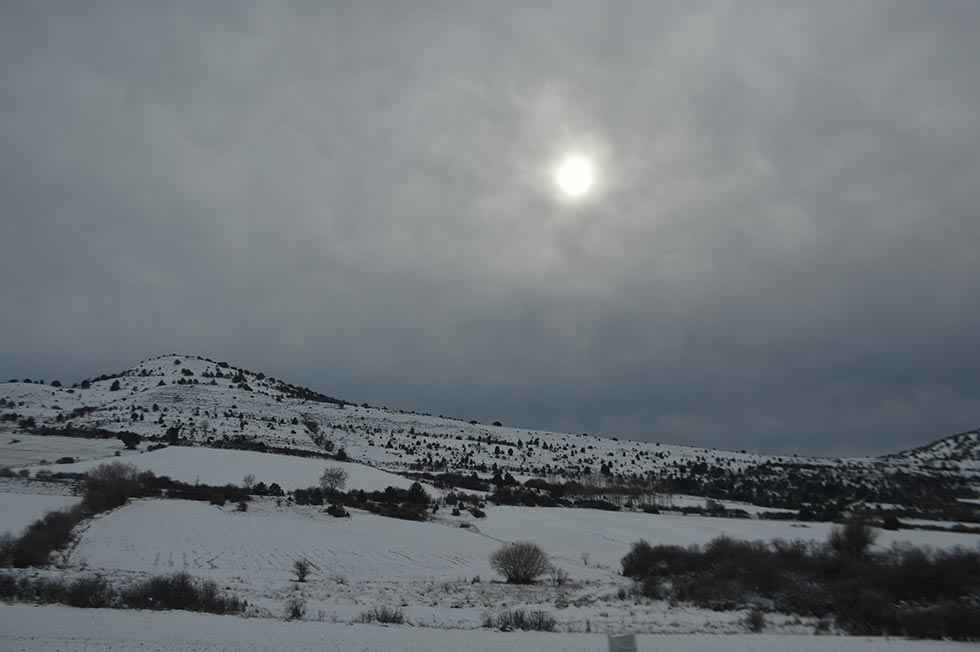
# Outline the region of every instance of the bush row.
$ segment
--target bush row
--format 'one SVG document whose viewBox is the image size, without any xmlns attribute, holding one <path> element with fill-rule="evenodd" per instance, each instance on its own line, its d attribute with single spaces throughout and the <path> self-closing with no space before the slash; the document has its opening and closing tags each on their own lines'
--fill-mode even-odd
<svg viewBox="0 0 980 652">
<path fill-rule="evenodd" d="M 428 509 L 431 499 L 422 486 L 416 482 L 408 490 L 389 486 L 383 491 L 373 491 L 353 490 L 346 492 L 318 487 L 294 490 L 293 496 L 296 503 L 302 505 L 322 505 L 326 502 L 338 505 L 360 509 L 385 516 L 410 520 L 424 521 L 428 516 Z"/>
<path fill-rule="evenodd" d="M 19 577 L 8 574 L 0 574 L 0 598 L 5 600 L 43 604 L 58 603 L 76 607 L 95 608 L 144 609 L 166 610 L 173 609 L 221 614 L 241 614 L 247 606 L 247 602 L 222 593 L 214 581 L 197 581 L 185 572 L 170 576 L 156 576 L 122 589 L 114 587 L 104 578 L 95 576 L 84 577 L 69 581 L 59 578 L 41 578 Z"/>
<path fill-rule="evenodd" d="M 703 547 L 653 546 L 641 540 L 622 560 L 623 574 L 636 579 L 647 597 L 678 600 L 717 610 L 762 607 L 781 612 L 821 617 L 834 616 L 839 626 L 853 634 L 980 639 L 980 552 L 963 549 L 934 551 L 899 545 L 881 553 L 870 553 L 852 539 L 861 535 L 841 528 L 827 544 L 775 541 L 769 543 L 736 541 L 722 536 Z"/>
</svg>

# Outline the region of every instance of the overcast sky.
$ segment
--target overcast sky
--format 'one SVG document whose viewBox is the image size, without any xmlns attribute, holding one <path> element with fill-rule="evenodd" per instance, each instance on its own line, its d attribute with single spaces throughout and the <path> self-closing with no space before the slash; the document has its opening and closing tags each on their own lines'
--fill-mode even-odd
<svg viewBox="0 0 980 652">
<path fill-rule="evenodd" d="M 0 16 L 0 376 L 74 380 L 172 351 L 224 359 L 348 399 L 525 426 L 730 448 L 831 454 L 888 452 L 980 424 L 980 2 L 677 2 L 604 3 L 412 2 L 91 2 L 3 2 Z M 557 160 L 570 151 L 591 156 L 598 174 L 594 192 L 578 203 L 558 198 L 551 175 Z"/>
</svg>

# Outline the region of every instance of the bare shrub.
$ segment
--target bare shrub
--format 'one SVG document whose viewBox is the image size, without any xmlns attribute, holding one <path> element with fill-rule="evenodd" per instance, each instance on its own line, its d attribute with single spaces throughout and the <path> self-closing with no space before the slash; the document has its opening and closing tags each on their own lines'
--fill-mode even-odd
<svg viewBox="0 0 980 652">
<path fill-rule="evenodd" d="M 246 603 L 238 598 L 222 595 L 213 581 L 197 582 L 187 573 L 178 573 L 171 576 L 155 576 L 133 586 L 123 594 L 122 601 L 128 608 L 155 609 L 174 609 L 205 612 L 218 614 L 239 613 L 245 610 Z"/>
<path fill-rule="evenodd" d="M 405 616 L 401 609 L 387 606 L 377 606 L 360 614 L 357 619 L 357 622 L 362 623 L 405 624 Z"/>
<path fill-rule="evenodd" d="M 140 491 L 139 470 L 132 465 L 119 462 L 113 462 L 100 465 L 87 473 L 83 485 L 84 489 L 83 508 L 92 513 L 100 513 L 120 506 L 126 503 L 129 498 L 139 495 Z"/>
<path fill-rule="evenodd" d="M 496 571 L 505 577 L 508 583 L 517 584 L 530 584 L 539 576 L 546 572 L 549 567 L 548 557 L 540 547 L 530 542 L 516 542 L 504 546 L 493 553 L 490 559 L 491 565 Z"/>
<path fill-rule="evenodd" d="M 702 547 L 681 548 L 637 543 L 623 561 L 624 572 L 640 583 L 646 596 L 658 598 L 658 587 L 669 586 L 669 598 L 716 610 L 751 608 L 764 599 L 771 610 L 821 618 L 817 631 L 828 631 L 831 616 L 839 629 L 853 635 L 885 635 L 971 639 L 980 636 L 980 608 L 980 553 L 969 549 L 934 550 L 905 545 L 870 554 L 867 550 L 874 533 L 867 535 L 866 524 L 840 528 L 834 546 L 778 541 L 770 543 L 736 541 L 723 536 Z"/>
<path fill-rule="evenodd" d="M 290 621 L 297 620 L 302 620 L 306 614 L 306 603 L 304 599 L 301 595 L 293 595 L 287 600 L 285 608 L 285 618 Z"/>
<path fill-rule="evenodd" d="M 312 569 L 311 563 L 305 558 L 294 560 L 293 567 L 293 571 L 296 581 L 301 583 L 306 581 Z"/>
<path fill-rule="evenodd" d="M 556 620 L 549 614 L 541 610 L 526 611 L 522 609 L 513 609 L 494 615 L 485 616 L 483 627 L 492 629 L 534 631 L 551 632 L 555 630 Z"/>
<path fill-rule="evenodd" d="M 4 544 L 5 563 L 21 568 L 32 566 L 43 566 L 49 563 L 51 553 L 66 548 L 71 541 L 73 528 L 83 520 L 85 514 L 81 508 L 77 506 L 68 510 L 50 512 L 30 525 L 18 539 L 12 542 L 8 541 Z"/>
<path fill-rule="evenodd" d="M 0 575 L 0 599 L 41 604 L 60 603 L 75 607 L 96 608 L 147 609 L 180 609 L 220 614 L 240 613 L 245 610 L 247 603 L 234 597 L 222 595 L 214 581 L 198 582 L 185 573 L 176 575 L 152 577 L 122 590 L 115 588 L 102 577 L 81 577 L 70 583 L 61 578 L 35 578 L 23 576 Z"/>
<path fill-rule="evenodd" d="M 550 579 L 555 586 L 564 586 L 569 580 L 569 574 L 564 569 L 554 565 L 549 565 L 548 572 Z"/>
<path fill-rule="evenodd" d="M 65 598 L 65 603 L 72 607 L 101 608 L 110 607 L 114 601 L 115 592 L 104 578 L 98 577 L 84 577 L 77 579 L 68 586 Z"/>
<path fill-rule="evenodd" d="M 760 633 L 766 628 L 766 620 L 765 613 L 759 609 L 753 609 L 746 615 L 745 623 L 748 630 L 754 633 Z"/>
<path fill-rule="evenodd" d="M 348 474 L 343 468 L 337 467 L 327 467 L 324 471 L 320 478 L 320 485 L 324 490 L 333 491 L 342 491 L 346 485 Z"/>
<path fill-rule="evenodd" d="M 961 601 L 925 606 L 909 606 L 898 609 L 895 615 L 897 623 L 896 629 L 903 635 L 914 638 L 937 639 L 950 638 L 956 640 L 980 640 L 980 605 L 975 602 Z"/>
<path fill-rule="evenodd" d="M 832 549 L 840 555 L 856 559 L 863 559 L 871 545 L 877 540 L 878 533 L 872 528 L 868 520 L 861 516 L 853 516 L 843 526 L 834 528 L 829 537 L 829 543 Z"/>
</svg>

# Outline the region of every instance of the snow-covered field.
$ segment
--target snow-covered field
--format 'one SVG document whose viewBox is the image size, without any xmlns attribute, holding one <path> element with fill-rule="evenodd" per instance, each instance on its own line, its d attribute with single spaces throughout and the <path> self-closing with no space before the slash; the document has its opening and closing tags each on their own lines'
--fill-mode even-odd
<svg viewBox="0 0 980 652">
<path fill-rule="evenodd" d="M 280 616 L 287 598 L 297 591 L 307 600 L 309 618 L 348 623 L 372 605 L 401 606 L 411 623 L 438 628 L 478 628 L 486 613 L 517 606 L 545 609 L 555 615 L 561 631 L 602 631 L 626 627 L 645 632 L 676 633 L 704 632 L 729 633 L 744 631 L 739 612 L 721 613 L 645 600 L 639 604 L 616 595 L 631 583 L 620 575 L 620 561 L 632 543 L 642 538 L 655 543 L 680 544 L 704 543 L 722 534 L 745 539 L 825 539 L 831 525 L 695 517 L 587 510 L 488 506 L 486 519 L 447 516 L 442 509 L 434 522 L 420 523 L 387 518 L 354 510 L 351 519 L 334 519 L 314 507 L 298 507 L 269 498 L 254 500 L 246 513 L 193 501 L 140 500 L 96 519 L 83 533 L 69 560 L 70 568 L 104 573 L 122 580 L 181 571 L 216 580 L 224 587 L 245 598 L 266 615 Z M 544 582 L 529 588 L 502 584 L 489 565 L 489 557 L 502 543 L 524 539 L 538 543 L 572 580 L 560 588 Z M 879 545 L 906 542 L 942 547 L 976 545 L 980 537 L 942 532 L 900 531 L 883 533 Z M 812 632 L 813 622 L 773 615 L 769 629 L 785 633 Z M 310 580 L 302 585 L 292 581 L 292 562 L 305 557 L 315 566 Z"/>
<path fill-rule="evenodd" d="M 33 472 L 43 469 L 81 473 L 108 461 L 119 461 L 131 464 L 142 470 L 146 470 L 184 482 L 217 485 L 231 484 L 240 485 L 246 475 L 254 473 L 256 480 L 268 484 L 277 483 L 286 491 L 318 485 L 320 476 L 326 467 L 342 467 L 348 474 L 346 489 L 382 490 L 389 485 L 407 489 L 413 482 L 401 476 L 360 464 L 247 451 L 173 446 L 146 453 L 129 453 L 116 458 L 91 460 L 86 462 L 31 468 Z"/>
<path fill-rule="evenodd" d="M 75 504 L 79 502 L 79 498 L 69 496 L 8 493 L 0 493 L 0 536 L 8 534 L 16 536 L 32 522 L 50 511 L 60 510 Z"/>
<path fill-rule="evenodd" d="M 18 467 L 37 465 L 44 461 L 51 463 L 62 457 L 73 457 L 79 460 L 110 457 L 117 451 L 124 451 L 124 446 L 119 439 L 89 439 L 85 438 L 2 433 L 0 437 L 0 466 Z"/>
<path fill-rule="evenodd" d="M 248 513 L 235 512 L 233 505 L 223 509 L 202 502 L 175 500 L 139 500 L 99 519 L 83 534 L 72 561 L 93 568 L 156 573 L 186 570 L 193 574 L 239 581 L 259 587 L 272 582 L 288 586 L 294 559 L 307 558 L 323 574 L 342 575 L 349 579 L 412 579 L 443 580 L 489 573 L 488 557 L 497 544 L 464 529 L 393 519 L 355 511 L 353 518 L 333 518 L 316 508 L 286 507 L 278 508 L 273 500 L 254 500 Z"/>
<path fill-rule="evenodd" d="M 534 650 L 538 652 L 594 652 L 607 650 L 606 636 L 595 634 L 559 634 L 450 631 L 399 626 L 345 625 L 326 623 L 292 623 L 178 612 L 90 610 L 15 605 L 0 607 L 0 648 L 9 652 L 53 652 L 111 650 L 118 652 L 216 652 L 223 649 L 250 652 L 339 650 L 357 652 L 445 652 L 452 649 L 473 652 L 511 652 L 515 650 Z M 766 635 L 710 636 L 702 635 L 662 636 L 638 636 L 638 650 L 681 652 L 906 652 L 921 650 L 931 652 L 955 652 L 975 649 L 973 645 L 951 642 L 824 636 L 778 636 Z"/>
</svg>

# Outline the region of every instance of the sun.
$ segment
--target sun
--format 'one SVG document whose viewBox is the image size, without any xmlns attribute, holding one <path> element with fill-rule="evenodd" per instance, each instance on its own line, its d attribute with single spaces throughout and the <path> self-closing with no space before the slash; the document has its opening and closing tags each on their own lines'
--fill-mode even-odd
<svg viewBox="0 0 980 652">
<path fill-rule="evenodd" d="M 595 180 L 595 169 L 593 163 L 588 157 L 580 154 L 571 154 L 562 159 L 555 170 L 554 180 L 561 193 L 569 199 L 580 199 L 586 196 L 594 186 Z"/>
</svg>

